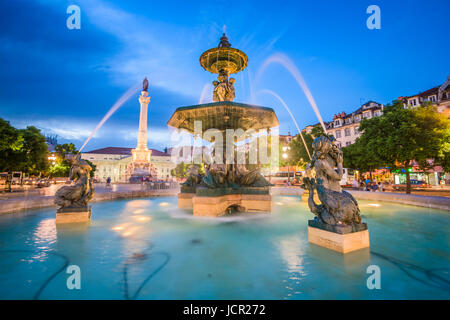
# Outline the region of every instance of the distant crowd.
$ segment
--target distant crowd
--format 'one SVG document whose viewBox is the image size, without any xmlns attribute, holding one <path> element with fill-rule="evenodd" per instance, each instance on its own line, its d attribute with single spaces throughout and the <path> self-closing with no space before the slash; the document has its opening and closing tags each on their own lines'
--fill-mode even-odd
<svg viewBox="0 0 450 320">
<path fill-rule="evenodd" d="M 362 180 L 358 180 L 354 179 L 352 183 L 353 189 L 358 190 L 360 190 L 372 192 L 384 192 L 385 190 L 385 186 L 384 182 L 377 182 L 376 180 L 372 180 L 368 178 L 364 179 L 366 180 L 360 179 Z"/>
</svg>

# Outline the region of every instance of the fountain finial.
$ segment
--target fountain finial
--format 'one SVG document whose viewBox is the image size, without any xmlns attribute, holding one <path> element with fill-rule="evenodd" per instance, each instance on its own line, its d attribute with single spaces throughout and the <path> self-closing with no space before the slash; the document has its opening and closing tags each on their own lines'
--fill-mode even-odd
<svg viewBox="0 0 450 320">
<path fill-rule="evenodd" d="M 145 77 L 143 81 L 143 91 L 147 92 L 148 90 L 149 83 L 146 77 Z"/>
<path fill-rule="evenodd" d="M 231 45 L 228 40 L 228 38 L 224 32 L 223 35 L 220 39 L 220 42 L 218 46 L 220 48 L 224 47 L 229 48 L 231 47 Z"/>
<path fill-rule="evenodd" d="M 248 58 L 245 53 L 238 49 L 232 48 L 225 33 L 222 34 L 218 47 L 212 48 L 203 53 L 200 58 L 200 65 L 206 70 L 212 73 L 218 74 L 218 81 L 213 82 L 214 87 L 213 97 L 213 101 L 232 101 L 235 97 L 235 91 L 233 85 L 236 79 L 232 78 L 229 78 L 229 75 L 242 71 L 248 64 Z"/>
</svg>

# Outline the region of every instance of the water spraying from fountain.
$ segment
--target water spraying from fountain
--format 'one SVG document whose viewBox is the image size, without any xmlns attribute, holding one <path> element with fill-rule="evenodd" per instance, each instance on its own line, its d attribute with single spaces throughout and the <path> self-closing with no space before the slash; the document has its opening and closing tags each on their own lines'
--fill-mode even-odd
<svg viewBox="0 0 450 320">
<path fill-rule="evenodd" d="M 305 141 L 301 131 L 296 120 L 291 112 L 289 108 L 282 98 L 279 95 L 272 91 L 267 89 L 264 89 L 259 91 L 256 93 L 264 93 L 269 94 L 273 96 L 279 100 L 280 102 L 288 112 L 292 119 L 298 131 L 306 150 L 310 160 L 312 159 L 311 156 L 310 152 Z"/>
<path fill-rule="evenodd" d="M 276 53 L 265 60 L 257 73 L 256 80 L 258 80 L 261 76 L 264 71 L 270 64 L 275 63 L 279 63 L 288 70 L 295 79 L 297 83 L 302 89 L 314 111 L 325 133 L 327 133 L 327 131 L 315 101 L 307 85 L 300 72 L 290 58 L 285 55 L 280 53 Z"/>
<path fill-rule="evenodd" d="M 210 83 L 206 83 L 203 87 L 203 89 L 202 89 L 198 104 L 201 104 L 211 102 L 211 97 L 209 96 L 211 91 L 211 85 Z"/>
<path fill-rule="evenodd" d="M 105 115 L 90 135 L 86 140 L 80 149 L 79 152 L 81 152 L 86 145 L 102 126 L 112 115 L 116 111 L 132 96 L 137 93 L 140 87 L 140 84 L 136 84 L 125 92 L 114 104 L 111 108 Z"/>
</svg>

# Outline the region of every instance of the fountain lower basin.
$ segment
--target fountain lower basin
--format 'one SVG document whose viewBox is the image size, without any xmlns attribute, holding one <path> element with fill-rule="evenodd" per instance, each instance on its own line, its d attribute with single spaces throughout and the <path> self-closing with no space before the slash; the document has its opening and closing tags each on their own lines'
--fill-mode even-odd
<svg viewBox="0 0 450 320">
<path fill-rule="evenodd" d="M 450 241 L 448 230 L 450 219 L 448 212 L 440 210 L 365 200 L 359 201 L 363 218 L 370 226 L 371 248 L 352 252 L 345 256 L 307 242 L 307 223 L 313 216 L 299 196 L 274 196 L 272 214 L 239 213 L 235 215 L 210 218 L 193 217 L 191 213 L 177 208 L 177 197 L 168 197 L 130 199 L 92 203 L 94 214 L 89 227 L 67 226 L 56 226 L 54 209 L 50 208 L 0 216 L 0 299 L 289 299 L 450 299 L 450 290 L 448 286 L 450 267 L 449 263 Z M 63 267 L 66 262 L 81 268 L 81 290 L 68 290 L 66 284 L 68 275 Z M 367 289 L 367 267 L 377 265 L 381 270 L 381 290 Z M 137 290 L 150 274 L 160 268 L 137 294 Z M 124 271 L 128 272 L 128 295 L 124 289 Z M 35 295 L 45 283 L 40 295 Z"/>
</svg>

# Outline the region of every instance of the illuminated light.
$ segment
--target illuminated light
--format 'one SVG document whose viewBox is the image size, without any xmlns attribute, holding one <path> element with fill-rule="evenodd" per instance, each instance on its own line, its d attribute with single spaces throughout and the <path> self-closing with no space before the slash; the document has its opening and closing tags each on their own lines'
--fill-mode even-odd
<svg viewBox="0 0 450 320">
<path fill-rule="evenodd" d="M 149 200 L 133 200 L 127 203 L 127 207 L 132 208 L 140 208 L 147 207 L 151 205 L 151 201 Z"/>
<path fill-rule="evenodd" d="M 166 202 L 161 202 L 159 205 L 162 207 L 167 206 L 170 204 Z"/>
<path fill-rule="evenodd" d="M 120 226 L 116 226 L 112 228 L 112 230 L 117 231 L 123 230 L 124 228 L 125 227 L 118 225 Z"/>
<path fill-rule="evenodd" d="M 285 205 L 281 202 L 276 202 L 276 205 Z"/>
<path fill-rule="evenodd" d="M 128 231 L 123 233 L 122 234 L 123 237 L 127 237 L 131 235 L 132 235 L 132 233 Z"/>
<path fill-rule="evenodd" d="M 139 214 L 144 212 L 144 209 L 138 209 L 134 211 L 133 210 L 133 214 Z"/>
<path fill-rule="evenodd" d="M 134 218 L 138 221 L 142 222 L 146 222 L 151 220 L 151 217 L 145 216 L 137 216 Z"/>
<path fill-rule="evenodd" d="M 379 207 L 382 205 L 378 204 L 368 204 L 368 206 L 375 207 Z"/>
</svg>

